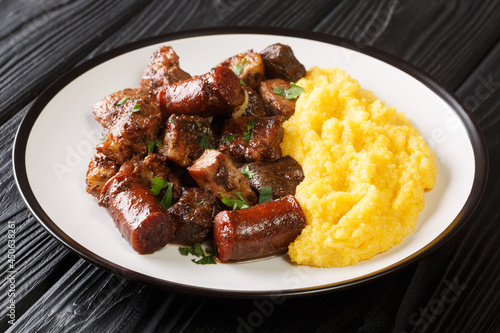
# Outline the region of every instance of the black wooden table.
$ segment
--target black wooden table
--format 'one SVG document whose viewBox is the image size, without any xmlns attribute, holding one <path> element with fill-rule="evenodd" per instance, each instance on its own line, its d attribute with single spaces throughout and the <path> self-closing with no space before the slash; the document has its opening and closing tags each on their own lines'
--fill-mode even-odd
<svg viewBox="0 0 500 333">
<path fill-rule="evenodd" d="M 406 1 L 390 0 L 368 1 L 257 1 L 240 0 L 194 1 L 111 1 L 55 0 L 43 1 L 1 0 L 0 5 L 0 168 L 1 288 L 0 329 L 12 332 L 128 332 L 132 331 L 241 332 L 261 331 L 276 332 L 404 332 L 500 332 L 500 230 L 499 226 L 500 164 L 500 1 Z M 479 125 L 485 138 L 490 157 L 490 175 L 483 199 L 473 216 L 454 238 L 419 262 L 360 286 L 316 296 L 286 299 L 278 304 L 261 299 L 231 299 L 190 295 L 159 289 L 116 276 L 78 257 L 49 234 L 30 213 L 23 202 L 14 181 L 11 158 L 13 141 L 17 127 L 37 96 L 52 82 L 74 66 L 107 50 L 143 38 L 176 31 L 207 27 L 244 26 L 285 27 L 339 36 L 380 49 L 404 59 L 431 75 L 455 93 Z M 8 242 L 7 229 L 15 226 L 15 280 L 9 279 Z"/>
</svg>

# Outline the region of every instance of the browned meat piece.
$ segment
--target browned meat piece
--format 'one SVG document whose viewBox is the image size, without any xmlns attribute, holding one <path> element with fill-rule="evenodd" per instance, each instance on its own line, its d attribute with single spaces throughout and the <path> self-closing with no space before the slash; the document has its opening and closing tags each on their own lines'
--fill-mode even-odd
<svg viewBox="0 0 500 333">
<path fill-rule="evenodd" d="M 258 200 L 256 195 L 250 187 L 248 180 L 245 177 L 233 164 L 228 156 L 216 150 L 208 149 L 203 154 L 188 170 L 190 174 L 200 187 L 208 190 L 215 194 L 219 199 L 223 198 L 221 193 L 227 198 L 234 198 L 238 199 L 236 192 L 240 192 L 245 201 L 250 205 L 255 204 Z"/>
<path fill-rule="evenodd" d="M 290 195 L 283 198 L 241 210 L 223 211 L 216 216 L 214 226 L 214 242 L 218 258 L 222 262 L 245 260 L 259 258 L 285 252 L 289 244 L 300 234 L 306 223 L 305 217 L 299 204 L 294 197 Z"/>
<path fill-rule="evenodd" d="M 143 89 L 155 95 L 161 86 L 190 78 L 192 76 L 179 67 L 179 57 L 171 47 L 167 46 L 162 46 L 154 52 L 141 80 L 140 85 Z"/>
<path fill-rule="evenodd" d="M 163 143 L 159 150 L 159 154 L 166 157 L 178 165 L 185 167 L 189 166 L 202 155 L 205 149 L 215 146 L 217 141 L 213 132 L 210 126 L 210 122 L 205 118 L 197 116 L 183 115 L 174 115 L 169 118 L 167 126 L 163 135 Z"/>
<path fill-rule="evenodd" d="M 130 158 L 132 154 L 137 154 L 141 156 L 147 155 L 149 142 L 156 139 L 162 124 L 162 118 L 158 103 L 153 96 L 147 95 L 132 96 L 122 103 L 115 103 L 113 108 L 109 109 L 110 115 L 106 117 L 105 112 L 100 113 L 100 117 L 106 125 L 105 130 L 106 135 L 105 140 L 96 147 L 97 151 L 102 153 L 120 165 Z M 100 108 L 99 111 L 104 111 L 104 108 Z"/>
<path fill-rule="evenodd" d="M 167 167 L 162 158 L 157 154 L 148 154 L 143 160 L 135 161 L 128 161 L 121 166 L 120 171 L 125 171 L 132 172 L 140 178 L 146 186 L 150 188 L 152 185 L 152 179 L 157 177 L 164 181 L 172 183 L 172 203 L 178 202 L 183 192 L 183 187 L 180 180 L 177 176 L 171 169 Z M 161 200 L 165 192 L 165 189 L 156 195 L 158 200 Z M 129 163 L 133 164 L 132 169 L 128 165 Z"/>
<path fill-rule="evenodd" d="M 260 118 L 252 117 L 241 117 L 237 119 L 227 119 L 224 125 L 219 146 L 219 150 L 228 154 L 234 162 L 249 162 L 265 160 L 273 160 L 278 159 L 281 155 L 280 143 L 282 142 L 284 131 L 282 127 L 282 118 L 279 116 L 265 117 Z"/>
<path fill-rule="evenodd" d="M 249 178 L 249 182 L 252 188 L 256 193 L 260 193 L 263 186 L 267 186 L 272 188 L 273 199 L 275 199 L 289 195 L 294 195 L 296 188 L 304 179 L 304 174 L 301 166 L 290 156 L 286 156 L 271 162 L 265 162 L 261 161 L 249 163 L 242 166 L 239 170 L 245 170 L 247 169 L 253 172 L 253 176 Z"/>
<path fill-rule="evenodd" d="M 270 79 L 262 82 L 259 89 L 259 93 L 261 97 L 265 107 L 267 111 L 270 115 L 278 115 L 283 116 L 283 119 L 286 120 L 294 114 L 295 110 L 296 103 L 296 99 L 287 99 L 283 96 L 278 95 L 274 90 L 277 87 L 285 91 L 290 88 L 290 82 L 286 81 L 282 79 Z"/>
<path fill-rule="evenodd" d="M 236 119 L 242 116 L 247 117 L 263 117 L 268 116 L 263 102 L 260 96 L 256 92 L 256 91 L 249 87 L 245 86 L 244 88 L 246 93 L 246 99 L 244 104 L 240 107 L 236 109 L 233 112 L 231 116 Z"/>
<path fill-rule="evenodd" d="M 296 58 L 290 46 L 278 43 L 269 46 L 260 52 L 265 68 L 266 78 L 281 78 L 287 81 L 294 82 L 305 76 L 306 72 L 305 68 Z"/>
<path fill-rule="evenodd" d="M 265 72 L 264 64 L 262 60 L 261 55 L 257 53 L 252 50 L 248 50 L 247 52 L 240 53 L 225 60 L 218 65 L 220 66 L 224 66 L 232 69 L 235 73 L 245 84 L 245 85 L 257 90 L 260 83 L 264 76 Z"/>
<path fill-rule="evenodd" d="M 136 88 L 134 89 L 126 89 L 115 92 L 103 98 L 98 102 L 94 104 L 92 108 L 95 118 L 101 125 L 105 129 L 109 130 L 122 116 L 124 107 L 122 101 L 124 101 L 145 94 L 143 90 Z"/>
<path fill-rule="evenodd" d="M 102 189 L 107 181 L 118 172 L 119 166 L 112 160 L 108 158 L 101 153 L 96 153 L 92 158 L 89 164 L 87 173 L 86 178 L 87 192 L 97 198 L 99 198 Z"/>
<path fill-rule="evenodd" d="M 167 210 L 176 219 L 176 229 L 173 242 L 185 245 L 190 245 L 204 241 L 212 234 L 213 228 L 213 221 L 218 212 L 222 211 L 220 202 L 214 194 L 204 189 L 198 188 L 187 188 L 178 202 Z"/>
<path fill-rule="evenodd" d="M 219 66 L 205 74 L 175 83 L 165 85 L 159 89 L 157 97 L 161 107 L 165 115 L 180 114 L 208 116 L 226 113 L 230 113 L 245 102 L 245 92 L 237 76 L 228 68 L 223 66 Z"/>
<path fill-rule="evenodd" d="M 105 185 L 101 193 L 100 200 L 100 204 L 106 207 L 123 237 L 127 240 L 134 250 L 140 254 L 149 254 L 158 250 L 163 247 L 172 240 L 175 230 L 175 226 L 174 222 L 170 216 L 164 209 L 152 193 L 137 176 L 131 173 L 121 172 L 110 179 Z"/>
</svg>

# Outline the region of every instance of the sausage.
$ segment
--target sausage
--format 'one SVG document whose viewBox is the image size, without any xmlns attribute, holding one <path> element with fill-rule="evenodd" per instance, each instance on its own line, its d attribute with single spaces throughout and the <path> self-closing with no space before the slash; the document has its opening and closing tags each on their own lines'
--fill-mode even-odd
<svg viewBox="0 0 500 333">
<path fill-rule="evenodd" d="M 289 195 L 280 199 L 265 203 L 256 205 L 246 209 L 231 211 L 223 211 L 216 215 L 214 225 L 214 242 L 218 258 L 222 262 L 236 261 L 254 259 L 285 252 L 289 244 L 300 234 L 306 223 L 305 217 L 299 205 L 294 196 Z"/>
<path fill-rule="evenodd" d="M 199 115 L 205 117 L 220 114 L 228 113 L 245 102 L 245 92 L 238 77 L 234 74 L 232 70 L 223 66 L 219 66 L 205 74 L 170 84 L 165 85 L 158 90 L 157 98 L 163 113 L 167 117 L 172 114 L 178 114 Z"/>
<path fill-rule="evenodd" d="M 170 216 L 164 209 L 152 193 L 143 183 L 138 176 L 128 172 L 120 172 L 108 180 L 102 190 L 100 198 L 100 204 L 106 207 L 123 237 L 127 240 L 134 250 L 140 254 L 150 254 L 160 249 L 173 239 L 175 229 L 174 222 Z"/>
</svg>

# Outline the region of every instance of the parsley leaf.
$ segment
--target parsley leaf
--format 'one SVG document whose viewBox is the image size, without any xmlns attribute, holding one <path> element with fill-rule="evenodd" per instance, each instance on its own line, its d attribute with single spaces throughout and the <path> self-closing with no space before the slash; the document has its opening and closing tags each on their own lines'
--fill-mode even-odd
<svg viewBox="0 0 500 333">
<path fill-rule="evenodd" d="M 242 61 L 242 63 L 240 64 L 235 65 L 232 69 L 234 73 L 236 76 L 240 76 L 244 67 L 246 62 L 246 58 L 245 57 Z"/>
<path fill-rule="evenodd" d="M 216 262 L 210 250 L 209 249 L 203 250 L 200 243 L 196 243 L 189 247 L 179 247 L 178 249 L 180 254 L 184 256 L 186 256 L 190 254 L 198 257 L 202 258 L 197 260 L 196 259 L 192 259 L 191 261 L 197 264 L 216 264 Z"/>
<path fill-rule="evenodd" d="M 248 165 L 247 165 L 241 170 L 240 170 L 242 173 L 246 178 L 247 179 L 251 179 L 255 174 L 255 172 L 249 169 Z"/>
<path fill-rule="evenodd" d="M 128 96 L 127 96 L 123 98 L 115 104 L 117 105 L 115 106 L 120 106 L 124 104 L 129 98 Z"/>
<path fill-rule="evenodd" d="M 247 126 L 247 131 L 243 133 L 243 140 L 247 142 L 248 142 L 251 140 L 252 136 L 252 131 L 251 131 L 255 126 L 255 125 L 257 118 L 254 118 L 248 122 L 246 128 Z"/>
<path fill-rule="evenodd" d="M 260 193 L 259 200 L 259 204 L 265 203 L 271 201 L 272 199 L 272 188 L 268 186 L 262 186 Z"/>
<path fill-rule="evenodd" d="M 211 136 L 204 132 L 198 144 L 201 148 L 206 149 L 213 149 L 214 147 L 210 145 L 210 140 Z"/>
<path fill-rule="evenodd" d="M 273 91 L 276 94 L 283 97 L 288 100 L 293 99 L 297 99 L 299 95 L 303 92 L 304 92 L 304 88 L 301 87 L 292 82 L 291 84 L 290 82 L 290 88 L 285 90 L 279 87 L 275 87 Z"/>
<path fill-rule="evenodd" d="M 172 194 L 173 184 L 172 182 L 168 182 L 163 180 L 158 177 L 155 177 L 150 180 L 153 184 L 151 187 L 151 191 L 152 191 L 154 195 L 158 195 L 162 189 L 166 188 L 166 191 L 161 200 L 160 203 L 164 208 L 166 210 L 171 207 L 172 203 Z"/>
<path fill-rule="evenodd" d="M 249 206 L 246 202 L 242 196 L 241 191 L 238 191 L 234 193 L 238 196 L 239 199 L 233 198 L 228 198 L 224 197 L 223 193 L 221 192 L 222 199 L 221 201 L 227 206 L 232 207 L 233 210 L 237 210 L 242 209 L 249 208 Z"/>
<path fill-rule="evenodd" d="M 227 143 L 227 142 L 231 142 L 236 136 L 236 134 L 231 134 L 233 135 L 230 135 L 222 139 L 222 142 Z"/>
<path fill-rule="evenodd" d="M 140 111 L 141 107 L 141 105 L 137 103 L 137 104 L 134 105 L 132 109 L 131 111 L 130 109 L 130 113 L 134 113 Z"/>
<path fill-rule="evenodd" d="M 153 153 L 155 148 L 156 147 L 160 148 L 161 146 L 161 142 L 159 139 L 158 141 L 150 140 L 148 144 L 148 153 Z"/>
</svg>

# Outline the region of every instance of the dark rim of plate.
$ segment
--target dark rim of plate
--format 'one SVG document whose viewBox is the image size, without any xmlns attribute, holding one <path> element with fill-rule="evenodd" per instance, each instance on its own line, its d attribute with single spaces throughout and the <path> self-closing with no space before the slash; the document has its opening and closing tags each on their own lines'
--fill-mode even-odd
<svg viewBox="0 0 500 333">
<path fill-rule="evenodd" d="M 423 258 L 442 245 L 457 233 L 471 217 L 480 202 L 486 185 L 488 174 L 488 157 L 484 139 L 477 125 L 466 112 L 462 104 L 453 93 L 430 76 L 406 61 L 367 45 L 331 35 L 294 29 L 261 27 L 220 27 L 183 31 L 156 36 L 127 44 L 101 54 L 71 69 L 52 84 L 39 96 L 25 116 L 16 134 L 13 152 L 13 168 L 17 185 L 26 204 L 32 213 L 44 227 L 56 238 L 79 256 L 114 274 L 164 289 L 190 294 L 210 296 L 238 298 L 261 298 L 277 296 L 296 297 L 324 293 L 359 285 L 383 276 Z M 350 49 L 383 61 L 405 72 L 428 87 L 451 107 L 463 122 L 472 145 L 475 158 L 475 176 L 469 197 L 454 221 L 437 237 L 423 248 L 397 263 L 367 275 L 331 284 L 301 289 L 262 291 L 239 291 L 205 288 L 180 284 L 159 279 L 127 269 L 103 258 L 85 248 L 62 231 L 51 219 L 40 205 L 33 193 L 27 177 L 25 163 L 26 145 L 32 128 L 43 109 L 56 94 L 69 83 L 88 70 L 119 55 L 150 45 L 179 39 L 222 34 L 244 34 L 279 35 L 318 41 Z"/>
</svg>

